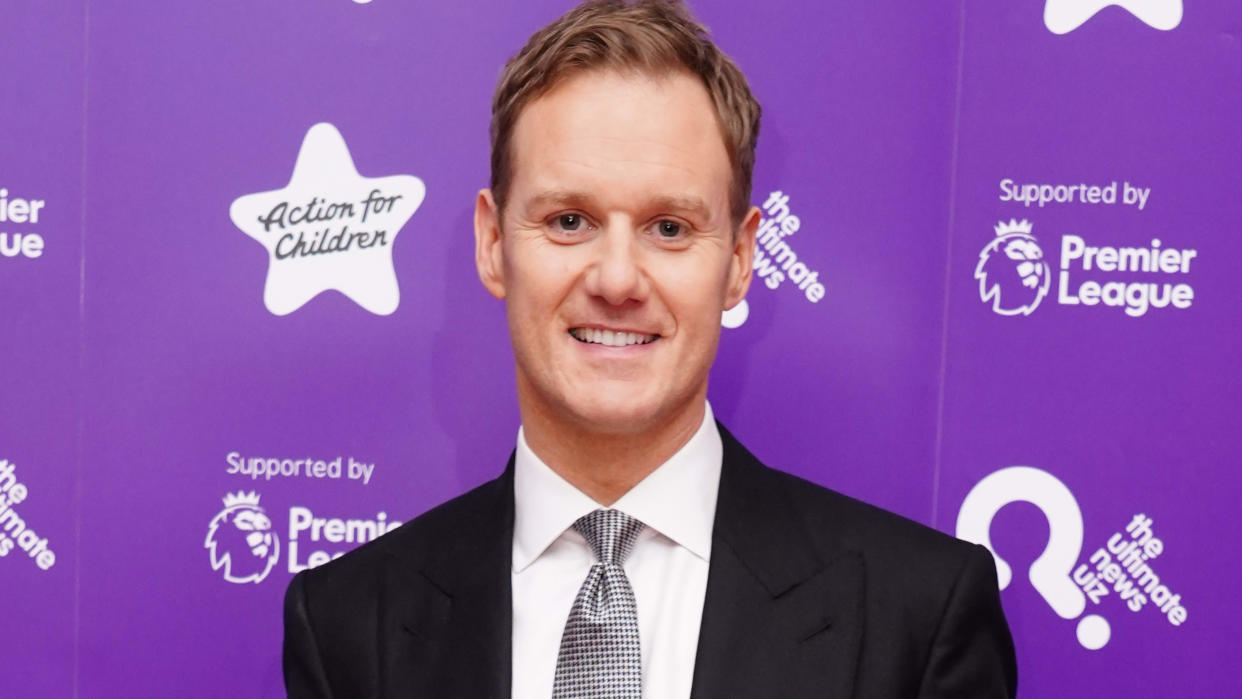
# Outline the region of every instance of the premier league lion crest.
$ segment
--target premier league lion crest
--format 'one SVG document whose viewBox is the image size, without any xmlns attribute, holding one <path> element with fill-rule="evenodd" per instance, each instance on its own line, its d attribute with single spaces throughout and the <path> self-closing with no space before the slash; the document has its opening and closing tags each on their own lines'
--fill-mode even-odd
<svg viewBox="0 0 1242 699">
<path fill-rule="evenodd" d="M 996 236 L 980 253 L 974 276 L 979 282 L 979 291 L 982 302 L 991 302 L 993 311 L 1002 315 L 1030 315 L 1048 293 L 1051 280 L 1051 272 L 1036 239 L 1031 235 L 1032 225 L 1028 220 L 1006 222 L 1002 221 L 994 227 Z"/>
<path fill-rule="evenodd" d="M 273 530 L 272 523 L 259 503 L 259 495 L 253 492 L 246 493 L 240 491 L 235 494 L 228 494 L 222 499 L 226 508 L 211 520 L 205 543 L 213 570 L 223 570 L 224 579 L 232 583 L 261 582 L 269 573 L 279 558 L 279 542 Z"/>
</svg>

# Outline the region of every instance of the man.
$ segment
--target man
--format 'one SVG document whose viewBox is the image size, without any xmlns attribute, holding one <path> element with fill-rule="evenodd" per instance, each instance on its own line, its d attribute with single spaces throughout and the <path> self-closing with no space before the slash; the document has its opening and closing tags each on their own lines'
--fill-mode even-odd
<svg viewBox="0 0 1242 699">
<path fill-rule="evenodd" d="M 492 108 L 492 184 L 475 201 L 476 262 L 483 285 L 506 304 L 522 423 L 515 451 L 503 475 L 336 561 L 296 576 L 286 597 L 285 676 L 291 697 L 1008 697 L 1015 693 L 1015 662 L 988 552 L 764 466 L 714 421 L 706 401 L 707 379 L 719 337 L 721 312 L 742 301 L 749 285 L 759 210 L 748 205 L 759 110 L 742 76 L 677 2 L 588 2 L 537 33 L 504 70 Z"/>
</svg>

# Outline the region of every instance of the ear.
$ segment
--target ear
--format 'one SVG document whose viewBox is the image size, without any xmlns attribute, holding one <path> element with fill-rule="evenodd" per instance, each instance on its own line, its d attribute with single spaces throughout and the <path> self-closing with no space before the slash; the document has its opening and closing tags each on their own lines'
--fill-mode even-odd
<svg viewBox="0 0 1242 699">
<path fill-rule="evenodd" d="M 505 299 L 505 288 L 503 270 L 503 254 L 500 221 L 500 213 L 496 206 L 493 195 L 488 188 L 479 191 L 476 201 L 474 221 L 476 249 L 475 254 L 478 275 L 485 288 L 498 299 Z"/>
<path fill-rule="evenodd" d="M 739 225 L 734 237 L 725 306 L 725 310 L 731 309 L 744 299 L 751 282 L 753 269 L 753 260 L 756 236 L 761 216 L 760 209 L 752 206 Z"/>
</svg>

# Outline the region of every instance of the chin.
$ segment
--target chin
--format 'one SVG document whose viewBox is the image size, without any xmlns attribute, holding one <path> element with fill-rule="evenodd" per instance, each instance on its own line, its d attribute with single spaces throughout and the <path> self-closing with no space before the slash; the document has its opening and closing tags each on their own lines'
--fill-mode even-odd
<svg viewBox="0 0 1242 699">
<path fill-rule="evenodd" d="M 602 433 L 621 434 L 640 432 L 644 430 L 663 413 L 660 406 L 650 401 L 628 399 L 622 400 L 597 399 L 585 402 L 569 401 L 566 406 L 567 410 L 579 424 L 588 429 Z"/>
</svg>

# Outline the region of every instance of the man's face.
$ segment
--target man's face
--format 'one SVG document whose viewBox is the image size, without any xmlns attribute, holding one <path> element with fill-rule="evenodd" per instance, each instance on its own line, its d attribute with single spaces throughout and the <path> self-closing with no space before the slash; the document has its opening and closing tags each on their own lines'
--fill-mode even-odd
<svg viewBox="0 0 1242 699">
<path fill-rule="evenodd" d="M 504 212 L 497 212 L 489 192 L 480 193 L 476 214 L 477 260 L 483 284 L 506 303 L 524 420 L 533 409 L 547 419 L 602 433 L 634 433 L 700 408 L 719 337 L 721 312 L 742 300 L 749 283 L 758 210 L 751 209 L 736 234 L 730 217 L 731 165 L 710 98 L 698 79 L 680 71 L 657 78 L 590 70 L 570 78 L 524 108 L 517 121 L 511 140 L 513 170 Z"/>
</svg>

